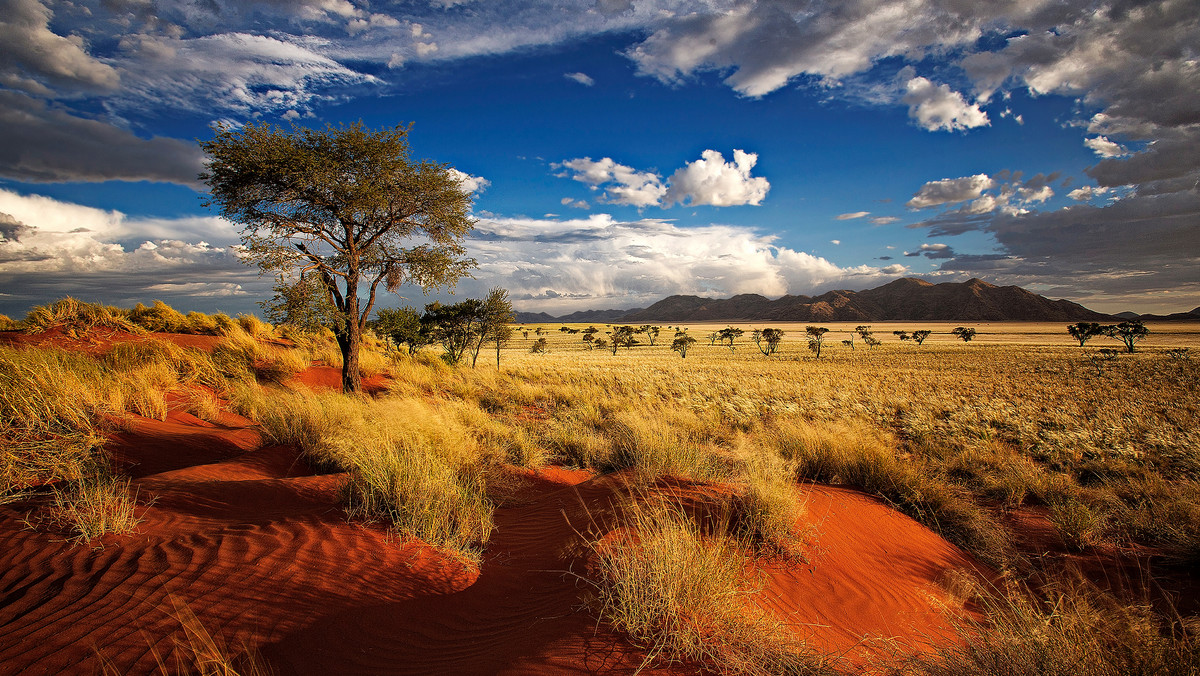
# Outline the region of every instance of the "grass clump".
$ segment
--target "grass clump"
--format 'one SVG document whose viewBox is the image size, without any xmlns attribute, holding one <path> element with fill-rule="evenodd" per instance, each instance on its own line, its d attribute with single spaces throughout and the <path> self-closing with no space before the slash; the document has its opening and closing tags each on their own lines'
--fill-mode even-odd
<svg viewBox="0 0 1200 676">
<path fill-rule="evenodd" d="M 274 392 L 268 396 L 260 389 L 245 388 L 234 400 L 244 414 L 259 421 L 274 442 L 296 444 L 314 465 L 349 472 L 345 499 L 348 513 L 369 519 L 380 518 L 389 521 L 397 530 L 474 559 L 493 529 L 492 505 L 486 496 L 485 470 L 489 464 L 500 461 L 503 451 L 484 443 L 469 424 L 475 414 L 469 404 L 448 402 L 439 406 L 417 399 L 391 398 L 364 400 L 336 393 Z"/>
<path fill-rule="evenodd" d="M 60 481 L 77 481 L 96 471 L 100 463 L 98 453 L 105 440 L 95 424 L 98 413 L 109 410 L 101 389 L 106 379 L 103 367 L 87 356 L 56 350 L 21 350 L 0 346 L 0 493 L 6 493 L 33 486 Z"/>
<path fill-rule="evenodd" d="M 844 425 L 821 425 L 780 418 L 758 437 L 793 466 L 797 477 L 802 480 L 851 485 L 883 498 L 895 507 L 991 564 L 1001 566 L 1011 558 L 1011 542 L 1006 530 L 999 521 L 966 493 L 943 479 L 927 465 L 914 458 L 903 459 L 879 441 L 876 432 L 860 427 Z"/>
<path fill-rule="evenodd" d="M 125 311 L 119 308 L 81 301 L 71 297 L 66 297 L 47 305 L 38 306 L 29 311 L 23 323 L 25 331 L 31 333 L 43 332 L 60 325 L 69 336 L 77 338 L 96 328 L 116 329 L 133 333 L 144 333 L 143 329 L 129 319 Z"/>
<path fill-rule="evenodd" d="M 914 658 L 902 672 L 935 676 L 1009 676 L 1015 674 L 1058 676 L 1194 675 L 1200 672 L 1200 624 L 1183 620 L 1177 614 L 1158 614 L 1147 604 L 1131 604 L 1099 590 L 1085 582 L 1069 579 L 1045 590 L 1040 598 L 1024 587 L 975 593 L 975 601 L 984 611 L 985 620 L 964 619 L 957 626 L 960 641 L 941 649 L 935 657 Z"/>
<path fill-rule="evenodd" d="M 85 544 L 107 533 L 122 535 L 132 534 L 142 519 L 135 517 L 136 497 L 130 494 L 129 480 L 98 474 L 72 483 L 67 488 L 55 488 L 48 516 L 51 521 L 66 528 L 72 535 L 70 541 L 75 544 Z"/>
<path fill-rule="evenodd" d="M 755 590 L 743 574 L 744 557 L 737 541 L 720 537 L 705 537 L 699 528 L 681 509 L 661 502 L 651 502 L 628 509 L 629 527 L 593 544 L 596 555 L 598 603 L 600 615 L 649 651 L 647 662 L 660 658 L 670 661 L 700 662 L 720 674 L 799 674 L 832 673 L 825 659 L 812 653 L 777 620 L 751 600 Z"/>
</svg>

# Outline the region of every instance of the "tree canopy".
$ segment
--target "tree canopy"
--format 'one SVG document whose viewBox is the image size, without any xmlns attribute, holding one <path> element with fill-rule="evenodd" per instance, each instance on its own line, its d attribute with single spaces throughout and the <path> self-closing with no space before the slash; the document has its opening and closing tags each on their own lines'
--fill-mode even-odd
<svg viewBox="0 0 1200 676">
<path fill-rule="evenodd" d="M 474 265 L 460 242 L 475 224 L 469 215 L 473 199 L 448 165 L 410 159 L 407 126 L 371 131 L 358 124 L 321 129 L 283 128 L 266 123 L 238 127 L 216 126 L 214 138 L 200 143 L 209 159 L 201 178 L 210 188 L 209 205 L 240 226 L 245 260 L 296 285 L 308 284 L 332 312 L 333 328 L 343 355 L 343 390 L 361 390 L 358 357 L 363 332 L 381 284 L 391 292 L 408 283 L 427 289 L 451 286 Z M 364 302 L 358 295 L 364 286 L 368 294 Z"/>
</svg>

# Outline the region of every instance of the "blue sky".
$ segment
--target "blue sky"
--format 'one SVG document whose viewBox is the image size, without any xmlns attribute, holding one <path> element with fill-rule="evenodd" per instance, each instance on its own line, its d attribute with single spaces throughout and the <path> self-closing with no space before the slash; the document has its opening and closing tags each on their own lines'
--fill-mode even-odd
<svg viewBox="0 0 1200 676">
<path fill-rule="evenodd" d="M 782 295 L 869 288 L 905 275 L 950 282 L 976 277 L 1074 300 L 1102 311 L 1180 312 L 1200 305 L 1200 8 L 1192 2 L 964 1 L 846 2 L 439 0 L 431 3 L 328 0 L 273 2 L 154 0 L 0 0 L 0 311 L 12 314 L 65 294 L 123 305 L 160 298 L 184 309 L 246 311 L 268 295 L 271 282 L 237 260 L 238 228 L 203 208 L 198 139 L 208 138 L 212 124 L 258 120 L 314 126 L 362 121 L 373 128 L 411 123 L 414 155 L 452 164 L 475 192 L 476 233 L 465 244 L 480 266 L 456 293 L 475 296 L 496 285 L 508 288 L 519 309 L 550 312 L 643 306 L 672 293 Z M 418 289 L 386 304 L 427 303 Z"/>
</svg>

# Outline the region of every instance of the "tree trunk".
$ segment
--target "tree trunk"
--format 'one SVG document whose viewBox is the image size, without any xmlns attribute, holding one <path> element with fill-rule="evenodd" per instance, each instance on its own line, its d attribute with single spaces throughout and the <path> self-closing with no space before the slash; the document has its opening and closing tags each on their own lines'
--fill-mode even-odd
<svg viewBox="0 0 1200 676">
<path fill-rule="evenodd" d="M 342 376 L 343 393 L 360 393 L 362 388 L 359 365 L 362 340 L 362 332 L 358 319 L 358 308 L 357 283 L 349 286 L 348 292 L 345 299 L 345 312 L 343 328 L 337 333 L 337 338 L 343 359 Z"/>
</svg>

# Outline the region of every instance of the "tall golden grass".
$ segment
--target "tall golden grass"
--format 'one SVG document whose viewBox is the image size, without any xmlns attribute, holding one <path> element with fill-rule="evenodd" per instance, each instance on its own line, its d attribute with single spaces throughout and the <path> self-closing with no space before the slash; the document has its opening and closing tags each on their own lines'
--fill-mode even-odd
<svg viewBox="0 0 1200 676">
<path fill-rule="evenodd" d="M 808 649 L 782 622 L 753 603 L 754 581 L 746 579 L 744 544 L 726 535 L 730 527 L 709 535 L 682 510 L 666 501 L 642 501 L 624 511 L 629 530 L 619 530 L 592 545 L 597 557 L 597 607 L 602 616 L 648 650 L 647 663 L 657 659 L 698 663 L 717 674 L 834 674 L 826 658 Z"/>
</svg>

